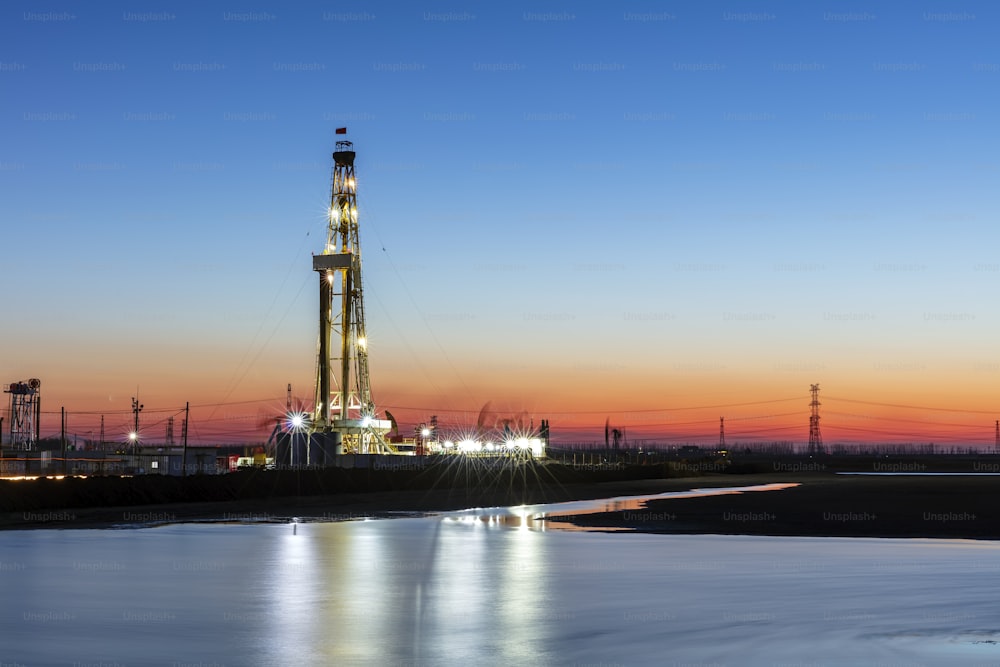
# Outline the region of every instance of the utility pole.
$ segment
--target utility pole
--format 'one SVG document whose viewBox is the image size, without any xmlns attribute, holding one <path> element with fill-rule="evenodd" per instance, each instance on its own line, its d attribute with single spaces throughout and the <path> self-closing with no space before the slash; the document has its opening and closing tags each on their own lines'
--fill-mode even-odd
<svg viewBox="0 0 1000 667">
<path fill-rule="evenodd" d="M 66 418 L 65 407 L 61 407 L 61 447 L 62 469 L 63 475 L 65 476 L 67 471 L 66 456 Z"/>
<path fill-rule="evenodd" d="M 137 449 L 139 442 L 139 414 L 142 410 L 144 406 L 138 402 L 137 397 L 132 397 L 132 411 L 134 415 L 134 427 L 130 438 L 133 443 L 133 447 Z"/>
<path fill-rule="evenodd" d="M 724 417 L 720 417 L 719 447 L 720 450 L 725 450 L 726 446 L 725 438 L 724 425 Z"/>
<path fill-rule="evenodd" d="M 189 402 L 186 402 L 185 411 L 185 417 L 182 429 L 182 476 L 186 476 L 187 468 L 187 455 L 188 435 L 189 413 Z"/>
<path fill-rule="evenodd" d="M 140 442 L 139 435 L 139 414 L 144 406 L 138 402 L 137 397 L 132 397 L 132 409 L 134 416 L 134 427 L 130 435 L 130 439 L 132 446 L 133 467 L 138 469 L 139 457 L 139 446 Z M 138 387 L 137 394 L 138 396 Z"/>
</svg>

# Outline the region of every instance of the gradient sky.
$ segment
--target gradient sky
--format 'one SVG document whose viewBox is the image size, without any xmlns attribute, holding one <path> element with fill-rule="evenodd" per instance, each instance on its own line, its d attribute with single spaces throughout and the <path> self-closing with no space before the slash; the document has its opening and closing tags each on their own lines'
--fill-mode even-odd
<svg viewBox="0 0 1000 667">
<path fill-rule="evenodd" d="M 309 256 L 323 244 L 336 126 L 355 142 L 372 382 L 378 407 L 391 410 L 406 428 L 437 413 L 447 425 L 472 424 L 488 400 L 496 413 L 549 417 L 554 441 L 602 441 L 605 420 L 651 440 L 713 442 L 724 414 L 729 440 L 807 440 L 809 384 L 820 382 L 824 441 L 992 442 L 1000 375 L 995 301 L 1000 272 L 997 216 L 1000 7 L 991 2 L 742 2 L 280 3 L 12 2 L 0 8 L 0 259 L 4 268 L 1 381 L 42 379 L 43 435 L 58 431 L 58 407 L 67 407 L 71 432 L 87 438 L 103 413 L 109 439 L 124 433 L 137 386 L 151 438 L 190 400 L 194 437 L 258 440 L 283 406 L 288 382 L 298 401 L 311 401 L 315 371 L 317 290 Z"/>
</svg>

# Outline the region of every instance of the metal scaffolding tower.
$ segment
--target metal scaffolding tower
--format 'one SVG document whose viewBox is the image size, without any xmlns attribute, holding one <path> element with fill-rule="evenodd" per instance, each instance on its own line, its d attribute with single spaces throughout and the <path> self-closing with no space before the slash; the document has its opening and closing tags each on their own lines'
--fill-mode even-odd
<svg viewBox="0 0 1000 667">
<path fill-rule="evenodd" d="M 40 417 L 40 380 L 35 377 L 26 381 L 12 383 L 4 387 L 4 392 L 10 394 L 10 446 L 16 450 L 31 450 L 35 448 L 39 439 Z"/>
<path fill-rule="evenodd" d="M 378 419 L 370 388 L 368 365 L 368 343 L 366 333 L 356 191 L 355 154 L 352 141 L 336 141 L 326 243 L 321 254 L 313 256 L 313 269 L 319 274 L 320 318 L 315 411 L 312 418 L 312 432 L 333 433 L 338 441 L 335 451 L 347 453 L 386 453 L 393 450 L 384 437 L 391 428 L 391 421 Z M 343 135 L 347 130 L 340 128 L 336 132 Z"/>
<path fill-rule="evenodd" d="M 812 384 L 810 389 L 812 397 L 810 405 L 811 411 L 809 423 L 809 436 L 808 453 L 811 455 L 823 453 L 823 447 L 819 424 L 820 419 L 819 410 L 820 403 L 818 399 L 819 388 L 819 384 Z"/>
</svg>

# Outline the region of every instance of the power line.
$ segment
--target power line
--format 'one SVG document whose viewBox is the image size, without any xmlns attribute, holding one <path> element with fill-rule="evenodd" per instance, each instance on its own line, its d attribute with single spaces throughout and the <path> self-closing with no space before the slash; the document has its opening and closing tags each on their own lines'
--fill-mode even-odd
<svg viewBox="0 0 1000 667">
<path fill-rule="evenodd" d="M 974 429 L 980 429 L 984 428 L 982 424 L 960 424 L 945 422 L 935 422 L 900 418 L 890 417 L 882 417 L 867 415 L 859 415 L 851 413 L 844 413 L 833 411 L 827 411 L 826 415 L 833 415 L 849 417 L 853 417 L 861 419 L 877 421 L 887 421 L 898 422 L 936 426 L 947 426 Z"/>
<path fill-rule="evenodd" d="M 539 413 L 543 412 L 547 415 L 606 415 L 609 411 L 613 414 L 622 415 L 667 412 L 676 412 L 751 406 L 803 400 L 803 397 L 799 397 L 739 403 L 721 404 L 701 406 L 617 410 L 562 411 L 544 410 L 535 410 Z M 438 413 L 479 413 L 479 409 L 456 409 L 421 407 L 391 405 L 392 410 L 407 410 L 426 411 Z"/>
<path fill-rule="evenodd" d="M 826 396 L 826 400 L 840 401 L 850 403 L 887 407 L 902 409 L 911 409 L 932 411 L 945 412 L 950 412 L 974 414 L 981 414 L 996 415 L 996 410 L 973 410 L 954 408 L 942 408 L 896 404 L 885 403 L 841 398 Z"/>
</svg>

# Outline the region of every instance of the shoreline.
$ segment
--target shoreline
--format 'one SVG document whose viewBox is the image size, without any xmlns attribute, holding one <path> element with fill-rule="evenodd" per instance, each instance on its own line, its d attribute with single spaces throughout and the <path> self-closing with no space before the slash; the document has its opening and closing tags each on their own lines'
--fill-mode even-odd
<svg viewBox="0 0 1000 667">
<path fill-rule="evenodd" d="M 816 537 L 919 538 L 1000 540 L 1000 526 L 994 495 L 1000 488 L 1000 480 L 995 477 L 951 476 L 947 475 L 883 476 L 825 474 L 794 479 L 767 476 L 771 482 L 800 482 L 799 486 L 773 491 L 687 498 L 654 499 L 646 502 L 640 510 L 565 515 L 558 519 L 581 529 L 664 534 L 706 534 Z"/>
<path fill-rule="evenodd" d="M 317 521 L 346 521 L 367 518 L 461 510 L 476 507 L 501 507 L 591 500 L 620 496 L 641 496 L 708 486 L 744 486 L 756 483 L 757 475 L 715 475 L 696 477 L 625 480 L 545 485 L 526 489 L 468 488 L 447 488 L 337 493 L 333 494 L 182 503 L 162 503 L 109 507 L 35 509 L 16 512 L 0 512 L 0 530 L 49 529 L 79 529 L 127 527 L 147 527 L 140 524 L 160 525 L 171 523 L 221 522 L 286 522 L 294 518 Z"/>
<path fill-rule="evenodd" d="M 454 488 L 360 492 L 236 500 L 0 513 L 0 530 L 145 528 L 178 523 L 273 523 L 358 520 L 368 518 L 390 518 L 485 507 L 507 507 L 653 495 L 662 493 L 775 484 L 797 484 L 790 488 L 716 495 L 639 500 L 633 508 L 607 512 L 548 513 L 541 521 L 567 524 L 572 527 L 552 529 L 665 534 L 707 534 L 816 537 L 922 538 L 1000 540 L 1000 526 L 991 496 L 1000 488 L 1000 478 L 989 476 L 895 476 L 839 475 L 834 473 L 712 474 L 695 477 L 609 481 L 550 485 L 518 490 Z"/>
</svg>

